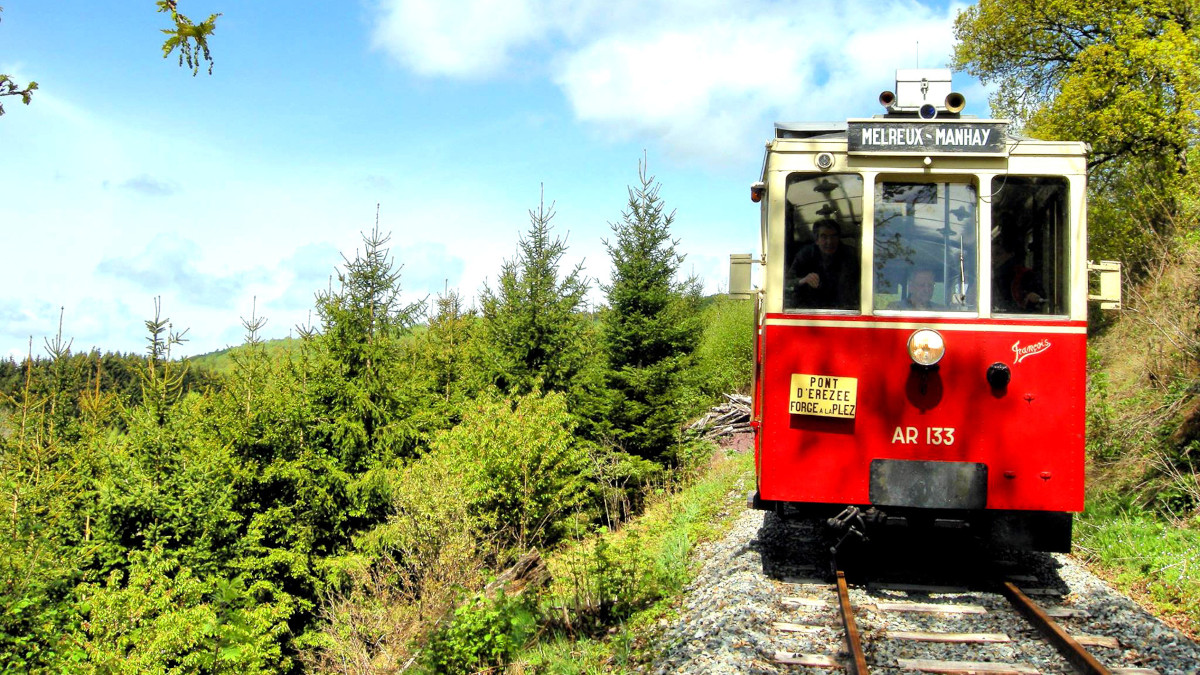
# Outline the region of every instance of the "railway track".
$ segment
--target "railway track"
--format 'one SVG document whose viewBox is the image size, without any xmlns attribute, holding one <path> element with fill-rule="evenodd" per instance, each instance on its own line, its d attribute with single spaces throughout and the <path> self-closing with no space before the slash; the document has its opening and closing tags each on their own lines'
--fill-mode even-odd
<svg viewBox="0 0 1200 675">
<path fill-rule="evenodd" d="M 833 651 L 827 638 L 822 651 L 805 652 L 781 649 L 775 653 L 775 663 L 821 669 L 840 669 L 853 675 L 899 672 L 952 673 L 987 673 L 1021 675 L 1056 672 L 1090 675 L 1163 675 L 1156 670 L 1120 664 L 1120 645 L 1117 638 L 1073 631 L 1071 621 L 1088 616 L 1086 612 L 1054 604 L 1043 604 L 1031 599 L 1014 581 L 1001 581 L 992 592 L 966 588 L 883 583 L 856 590 L 853 600 L 843 572 L 838 572 L 835 584 L 801 581 L 795 584 L 797 595 L 780 597 L 781 619 L 770 627 L 781 636 L 781 644 L 805 643 L 782 636 L 836 634 L 842 639 Z M 947 658 L 938 646 L 948 644 L 978 646 L 976 659 Z M 1017 616 L 1023 623 L 1020 630 L 996 629 L 991 614 L 1007 613 L 1010 627 Z M 1045 668 L 1047 646 L 1054 647 L 1062 661 L 1057 669 Z M 1041 652 L 1038 667 L 1022 661 L 1021 654 Z M 808 645 L 821 645 L 821 641 L 809 641 Z M 922 617 L 936 617 L 932 622 Z"/>
<path fill-rule="evenodd" d="M 654 673 L 869 673 L 873 675 L 909 673 L 967 673 L 1163 675 L 1200 672 L 1200 647 L 1137 610 L 1136 606 L 1096 582 L 1081 581 L 1073 566 L 1050 555 L 973 550 L 955 540 L 901 538 L 842 559 L 842 575 L 832 575 L 827 545 L 814 526 L 765 514 L 746 514 L 728 538 L 702 554 L 707 561 L 680 610 L 678 620 L 665 627 L 658 658 L 647 670 Z"/>
</svg>

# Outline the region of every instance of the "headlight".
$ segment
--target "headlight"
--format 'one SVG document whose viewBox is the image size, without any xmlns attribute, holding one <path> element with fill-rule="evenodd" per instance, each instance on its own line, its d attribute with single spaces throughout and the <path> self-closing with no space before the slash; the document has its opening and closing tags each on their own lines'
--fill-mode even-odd
<svg viewBox="0 0 1200 675">
<path fill-rule="evenodd" d="M 945 344 L 943 338 L 937 331 L 929 329 L 921 329 L 916 331 L 909 337 L 907 345 L 908 353 L 913 362 L 922 366 L 931 366 L 937 364 L 943 356 L 945 351 Z"/>
</svg>

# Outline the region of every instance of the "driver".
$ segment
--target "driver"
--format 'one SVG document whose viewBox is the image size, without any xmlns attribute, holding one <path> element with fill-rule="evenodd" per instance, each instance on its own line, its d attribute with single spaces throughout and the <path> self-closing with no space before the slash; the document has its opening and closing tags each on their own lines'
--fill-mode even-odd
<svg viewBox="0 0 1200 675">
<path fill-rule="evenodd" d="M 944 305 L 934 302 L 932 298 L 935 284 L 933 271 L 928 268 L 916 267 L 911 270 L 906 286 L 906 297 L 901 300 L 890 303 L 886 309 L 898 309 L 928 311 L 943 311 L 947 309 Z"/>
</svg>

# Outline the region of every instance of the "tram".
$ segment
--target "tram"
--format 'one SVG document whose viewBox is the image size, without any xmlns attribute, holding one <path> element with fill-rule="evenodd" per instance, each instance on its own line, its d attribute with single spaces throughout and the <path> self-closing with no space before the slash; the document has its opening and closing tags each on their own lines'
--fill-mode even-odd
<svg viewBox="0 0 1200 675">
<path fill-rule="evenodd" d="M 757 482 L 751 506 L 829 515 L 831 523 L 847 529 L 880 525 L 969 528 L 982 537 L 1024 549 L 1069 551 L 1073 513 L 1083 510 L 1086 331 L 1088 298 L 1119 306 L 1119 266 L 1099 265 L 1101 292 L 1089 297 L 1086 225 L 1087 144 L 1079 142 L 1034 140 L 1014 134 L 1007 121 L 964 116 L 965 96 L 953 91 L 948 69 L 898 70 L 895 90 L 880 94 L 881 115 L 829 123 L 778 124 L 766 150 L 761 179 L 751 186 L 751 199 L 761 205 L 761 258 L 731 255 L 731 293 L 750 293 L 757 299 L 753 407 Z M 749 291 L 750 264 L 761 263 L 760 289 Z"/>
</svg>

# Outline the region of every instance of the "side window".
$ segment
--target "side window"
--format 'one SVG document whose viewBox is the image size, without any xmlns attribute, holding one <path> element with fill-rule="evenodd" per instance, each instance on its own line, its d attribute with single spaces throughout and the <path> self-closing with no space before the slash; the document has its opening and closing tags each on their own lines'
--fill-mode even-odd
<svg viewBox="0 0 1200 675">
<path fill-rule="evenodd" d="M 1068 207 L 1068 182 L 1062 177 L 1030 177 L 1005 176 L 994 178 L 992 184 L 992 308 L 995 313 L 1039 314 L 1066 314 L 1068 270 L 1067 251 Z"/>
<path fill-rule="evenodd" d="M 858 174 L 804 174 L 796 173 L 787 178 L 785 226 L 784 310 L 822 309 L 858 310 L 860 306 L 860 265 L 863 180 Z"/>
<path fill-rule="evenodd" d="M 977 256 L 977 190 L 972 183 L 879 181 L 875 187 L 874 281 L 873 309 L 921 312 L 964 312 L 977 310 L 977 291 L 973 277 Z"/>
</svg>

